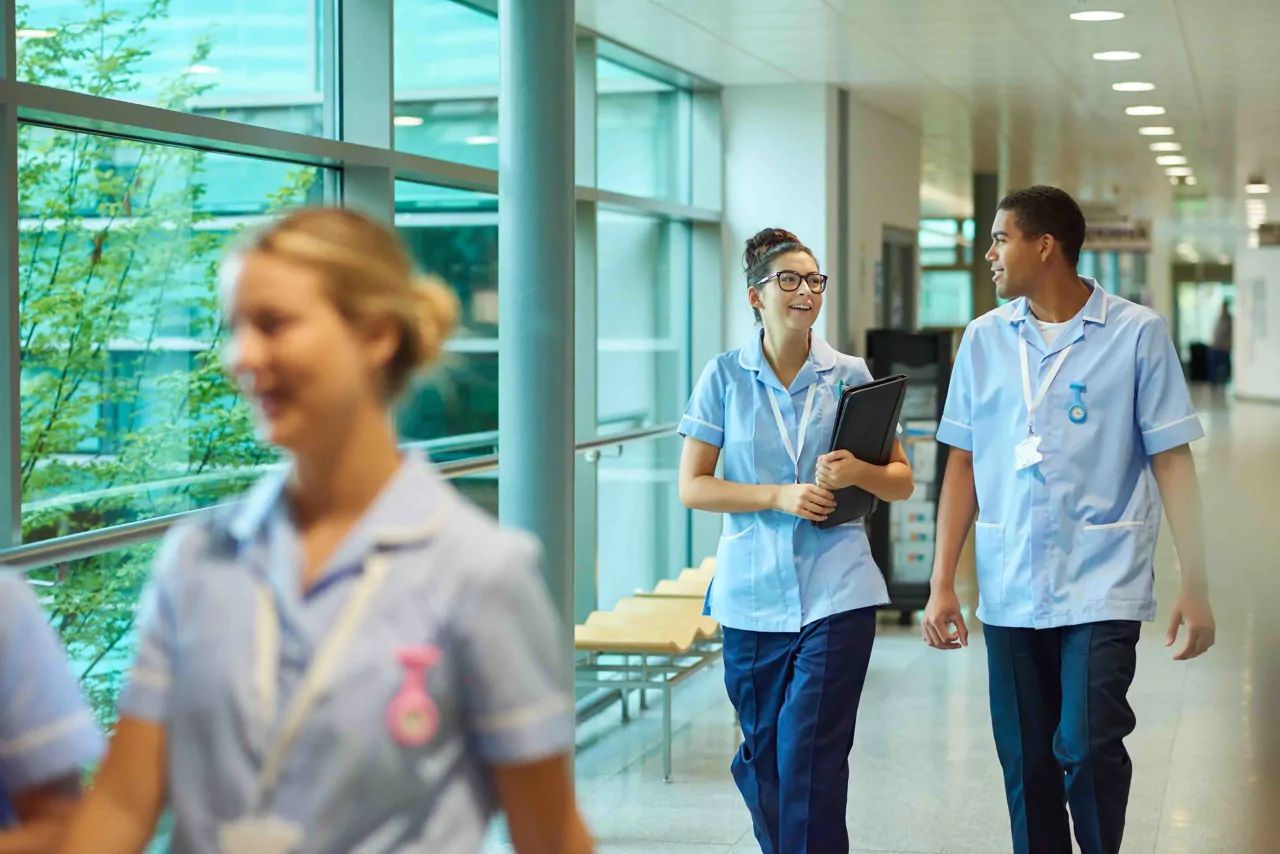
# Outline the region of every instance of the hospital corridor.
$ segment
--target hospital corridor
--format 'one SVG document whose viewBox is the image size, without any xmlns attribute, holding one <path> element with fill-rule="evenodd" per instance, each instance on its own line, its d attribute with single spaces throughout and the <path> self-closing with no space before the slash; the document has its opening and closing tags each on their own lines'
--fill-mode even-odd
<svg viewBox="0 0 1280 854">
<path fill-rule="evenodd" d="M 1162 531 L 1157 554 L 1157 593 L 1162 603 L 1157 621 L 1144 627 L 1131 697 L 1139 727 L 1127 741 L 1135 769 L 1123 852 L 1135 854 L 1231 854 L 1280 850 L 1255 846 L 1250 832 L 1262 803 L 1276 809 L 1280 769 L 1260 767 L 1264 760 L 1276 761 L 1277 656 L 1280 626 L 1275 618 L 1280 572 L 1280 407 L 1262 403 L 1233 402 L 1206 386 L 1194 393 L 1208 436 L 1193 447 L 1203 490 L 1218 642 L 1209 655 L 1191 663 L 1175 662 L 1164 644 L 1168 605 L 1177 589 L 1174 558 L 1167 530 Z M 848 814 L 852 851 L 900 854 L 990 854 L 1008 850 L 1008 822 L 1000 768 L 993 747 L 981 633 L 974 632 L 970 650 L 942 654 L 921 643 L 918 627 L 903 628 L 888 614 L 882 618 L 859 713 Z M 628 854 L 760 851 L 738 792 L 725 770 L 742 737 L 724 693 L 722 670 L 711 667 L 675 701 L 674 779 L 664 784 L 658 749 L 658 722 L 652 712 L 618 729 L 614 719 L 581 732 L 577 770 L 582 803 L 602 851 Z M 967 608 L 977 604 L 970 563 Z M 510 850 L 500 840 L 489 851 Z"/>
<path fill-rule="evenodd" d="M 0 0 L 0 854 L 1280 854 L 1280 0 Z"/>
</svg>

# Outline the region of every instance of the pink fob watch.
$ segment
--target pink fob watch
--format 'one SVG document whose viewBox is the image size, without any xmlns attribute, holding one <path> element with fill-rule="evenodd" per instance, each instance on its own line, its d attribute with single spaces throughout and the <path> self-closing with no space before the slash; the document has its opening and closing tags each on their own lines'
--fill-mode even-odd
<svg viewBox="0 0 1280 854">
<path fill-rule="evenodd" d="M 439 662 L 441 657 L 440 649 L 433 646 L 408 646 L 400 648 L 397 657 L 404 669 L 404 679 L 400 691 L 390 704 L 387 713 L 388 728 L 394 740 L 404 746 L 420 746 L 430 741 L 436 733 L 439 721 L 439 714 L 436 706 L 427 692 L 426 677 L 428 670 Z"/>
</svg>

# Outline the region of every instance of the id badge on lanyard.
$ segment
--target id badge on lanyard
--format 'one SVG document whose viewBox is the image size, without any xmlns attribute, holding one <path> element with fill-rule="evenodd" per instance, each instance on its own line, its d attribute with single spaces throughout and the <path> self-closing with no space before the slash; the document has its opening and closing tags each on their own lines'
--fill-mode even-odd
<svg viewBox="0 0 1280 854">
<path fill-rule="evenodd" d="M 1034 433 L 1034 415 L 1040 406 L 1074 344 L 1068 346 L 1062 350 L 1041 384 L 1033 400 L 1031 389 L 1028 348 L 1026 338 L 1020 339 L 1021 372 L 1024 397 L 1027 413 L 1027 436 L 1014 447 L 1016 471 L 1021 471 L 1036 465 L 1045 459 L 1040 449 L 1041 437 Z"/>
<path fill-rule="evenodd" d="M 800 456 L 803 450 L 804 443 L 816 393 L 819 383 L 814 382 L 809 387 L 802 415 L 798 427 L 797 443 L 793 446 L 780 408 L 773 390 L 766 386 L 766 390 L 784 447 L 793 464 L 795 479 L 794 483 L 801 484 L 800 465 Z"/>
<path fill-rule="evenodd" d="M 386 555 L 375 554 L 367 560 L 360 580 L 334 626 L 318 649 L 287 709 L 277 737 L 269 746 L 257 779 L 252 809 L 246 815 L 218 828 L 220 854 L 293 854 L 305 840 L 304 827 L 266 812 L 267 806 L 279 780 L 284 759 L 298 738 L 324 692 L 331 686 L 340 660 L 369 610 L 389 571 L 390 560 Z M 269 729 L 277 714 L 277 694 L 281 643 L 279 617 L 271 585 L 263 581 L 258 586 L 255 607 L 255 664 L 253 676 L 259 699 L 261 725 Z M 442 526 L 452 505 L 451 500 L 442 507 L 428 525 L 428 536 Z"/>
</svg>

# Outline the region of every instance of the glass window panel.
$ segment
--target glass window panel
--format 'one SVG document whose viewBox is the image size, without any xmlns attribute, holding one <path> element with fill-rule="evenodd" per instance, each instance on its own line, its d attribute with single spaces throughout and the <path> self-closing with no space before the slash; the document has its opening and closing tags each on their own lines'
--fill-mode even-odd
<svg viewBox="0 0 1280 854">
<path fill-rule="evenodd" d="M 88 5 L 82 0 L 28 0 L 18 3 L 18 79 L 54 87 L 132 101 L 305 134 L 324 135 L 324 63 L 333 59 L 325 56 L 321 5 L 313 0 L 101 0 Z"/>
<path fill-rule="evenodd" d="M 687 384 L 690 245 L 689 226 L 649 216 L 601 210 L 598 214 L 598 275 L 597 300 L 598 357 L 597 372 L 598 418 L 602 431 L 623 431 L 645 425 L 678 420 L 685 404 L 684 391 Z"/>
<path fill-rule="evenodd" d="M 462 306 L 461 322 L 440 365 L 414 383 L 401 406 L 398 421 L 402 439 L 424 445 L 438 462 L 496 451 L 498 422 L 498 225 L 496 196 L 404 182 L 396 182 L 396 229 L 425 273 L 437 276 L 457 292 Z M 477 504 L 496 509 L 496 476 L 468 478 L 461 484 Z"/>
<path fill-rule="evenodd" d="M 951 327 L 964 326 L 973 318 L 972 297 L 972 278 L 970 272 L 965 270 L 926 270 L 921 272 L 921 289 L 918 316 L 918 325 L 923 328 L 932 327 Z"/>
<path fill-rule="evenodd" d="M 691 141 L 684 115 L 689 109 L 688 97 L 675 87 L 602 58 L 597 60 L 597 184 L 601 189 L 631 195 L 688 202 Z"/>
<path fill-rule="evenodd" d="M 79 682 L 95 716 L 104 728 L 113 726 L 116 716 L 116 704 L 127 668 L 132 661 L 136 647 L 135 619 L 139 598 L 150 571 L 159 543 L 146 543 L 140 545 L 72 561 L 27 573 L 34 589 L 64 645 L 73 677 Z"/>
<path fill-rule="evenodd" d="M 634 595 L 637 590 L 652 590 L 659 580 L 676 577 L 690 562 L 690 514 L 679 501 L 677 476 L 682 439 L 674 435 L 649 442 L 626 445 L 621 452 L 604 453 L 598 464 L 597 495 L 597 552 L 599 569 L 596 608 L 611 610 L 622 597 Z"/>
<path fill-rule="evenodd" d="M 23 529 L 26 541 L 38 540 L 210 504 L 240 490 L 275 458 L 273 452 L 256 441 L 250 415 L 222 370 L 216 266 L 228 236 L 282 208 L 321 200 L 321 175 L 313 168 L 23 125 L 19 129 L 19 224 Z M 222 179 L 226 175 L 243 176 L 242 184 Z"/>
<path fill-rule="evenodd" d="M 395 0 L 395 93 L 396 105 L 395 148 L 416 154 L 488 168 L 497 169 L 497 99 L 499 80 L 499 31 L 496 17 L 451 0 Z"/>
<path fill-rule="evenodd" d="M 936 266 L 956 266 L 960 261 L 959 249 L 960 244 L 959 221 L 952 219 L 922 219 L 918 235 L 918 241 L 920 248 L 920 262 L 923 267 Z"/>
</svg>

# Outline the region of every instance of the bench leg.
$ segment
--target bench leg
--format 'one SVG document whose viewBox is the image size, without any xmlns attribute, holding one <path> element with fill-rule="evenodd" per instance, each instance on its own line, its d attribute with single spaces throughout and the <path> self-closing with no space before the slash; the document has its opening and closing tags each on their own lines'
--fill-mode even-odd
<svg viewBox="0 0 1280 854">
<path fill-rule="evenodd" d="M 672 699 L 671 684 L 665 684 L 663 690 L 663 762 L 664 782 L 671 783 L 672 761 Z"/>
<path fill-rule="evenodd" d="M 649 678 L 647 655 L 642 657 L 641 661 L 642 673 L 642 680 L 647 682 Z M 640 708 L 643 712 L 648 709 L 647 698 L 647 692 L 643 687 L 640 691 Z"/>
</svg>

